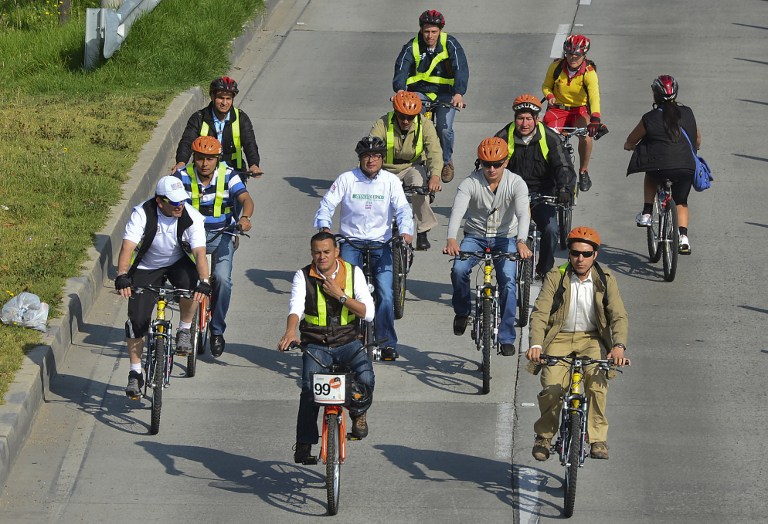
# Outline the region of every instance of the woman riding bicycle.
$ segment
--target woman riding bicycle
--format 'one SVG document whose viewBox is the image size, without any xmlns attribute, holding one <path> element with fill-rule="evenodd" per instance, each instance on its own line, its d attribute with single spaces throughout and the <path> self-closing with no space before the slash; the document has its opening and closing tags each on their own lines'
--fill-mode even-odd
<svg viewBox="0 0 768 524">
<path fill-rule="evenodd" d="M 679 225 L 679 254 L 691 254 L 691 249 L 688 234 L 689 215 L 688 200 L 696 164 L 691 149 L 691 144 L 698 150 L 701 143 L 701 136 L 692 110 L 688 107 L 677 103 L 678 82 L 671 75 L 659 75 L 651 85 L 654 98 L 653 109 L 643 115 L 640 121 L 627 138 L 624 149 L 633 152 L 626 174 L 645 171 L 643 208 L 636 218 L 637 227 L 648 227 L 652 225 L 652 206 L 657 184 L 662 183 L 667 179 L 672 180 L 672 196 L 677 206 Z M 690 144 L 683 133 L 687 134 Z"/>
</svg>

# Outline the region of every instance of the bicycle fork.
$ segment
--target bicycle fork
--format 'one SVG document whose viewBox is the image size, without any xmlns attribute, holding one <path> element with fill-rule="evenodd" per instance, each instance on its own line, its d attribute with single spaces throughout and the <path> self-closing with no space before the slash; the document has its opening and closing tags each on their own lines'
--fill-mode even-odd
<svg viewBox="0 0 768 524">
<path fill-rule="evenodd" d="M 324 407 L 324 414 L 323 418 L 320 457 L 323 463 L 327 463 L 327 451 L 328 435 L 329 431 L 334 431 L 338 432 L 339 453 L 339 464 L 343 464 L 346 457 L 346 441 L 347 443 L 346 421 L 342 406 L 336 405 L 329 405 Z M 330 427 L 328 422 L 331 415 L 337 415 L 337 422 L 336 427 Z"/>
<path fill-rule="evenodd" d="M 147 381 L 150 387 L 167 387 L 169 383 L 172 364 L 173 353 L 171 336 L 172 328 L 171 322 L 165 319 L 166 301 L 161 296 L 157 303 L 157 318 L 150 326 L 148 337 L 148 351 L 152 352 L 151 358 L 148 358 L 146 373 Z M 164 360 L 159 360 L 160 356 L 155 354 L 155 341 L 159 338 L 163 339 L 165 350 Z M 162 366 L 162 375 L 156 374 L 156 367 L 156 366 Z M 162 382 L 158 385 L 156 378 L 162 376 Z"/>
<path fill-rule="evenodd" d="M 576 412 L 580 413 L 581 435 L 579 443 L 579 467 L 582 467 L 586 456 L 587 421 L 588 409 L 588 400 L 584 388 L 583 374 L 582 370 L 576 369 L 572 372 L 571 386 L 569 393 L 563 397 L 564 406 L 568 406 L 562 409 L 561 424 L 561 429 L 556 446 L 558 452 L 560 456 L 562 465 L 567 467 L 569 465 L 570 449 L 570 444 L 569 425 L 571 413 Z"/>
</svg>

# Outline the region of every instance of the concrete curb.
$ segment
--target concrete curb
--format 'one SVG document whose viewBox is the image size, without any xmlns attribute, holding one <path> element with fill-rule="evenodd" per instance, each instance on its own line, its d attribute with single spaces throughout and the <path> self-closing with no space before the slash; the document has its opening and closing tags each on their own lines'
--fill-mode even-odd
<svg viewBox="0 0 768 524">
<path fill-rule="evenodd" d="M 105 227 L 95 235 L 94 245 L 89 249 L 87 267 L 80 276 L 67 279 L 63 292 L 62 316 L 49 321 L 48 331 L 41 344 L 26 354 L 25 359 L 6 395 L 4 405 L 0 406 L 0 486 L 5 485 L 12 466 L 21 450 L 34 422 L 37 413 L 49 390 L 50 381 L 56 374 L 56 362 L 63 362 L 72 341 L 99 294 L 114 275 L 114 261 L 121 245 L 123 232 L 133 208 L 152 194 L 159 173 L 166 173 L 174 163 L 176 146 L 191 113 L 208 103 L 207 95 L 198 88 L 191 88 L 175 98 L 153 132 L 150 141 L 140 150 L 139 159 L 153 159 L 149 165 L 145 160 L 137 161 L 129 172 L 129 180 L 123 185 L 125 198 L 114 207 Z M 249 51 L 249 44 L 257 38 L 269 15 L 279 1 L 264 1 L 265 9 L 253 20 L 245 25 L 243 34 L 233 41 L 230 59 L 234 65 Z"/>
</svg>

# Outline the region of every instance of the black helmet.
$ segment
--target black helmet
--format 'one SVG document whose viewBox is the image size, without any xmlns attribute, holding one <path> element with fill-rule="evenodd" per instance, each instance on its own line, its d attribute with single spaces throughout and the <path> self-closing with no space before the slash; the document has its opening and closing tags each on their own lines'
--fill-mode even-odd
<svg viewBox="0 0 768 524">
<path fill-rule="evenodd" d="M 365 136 L 356 145 L 355 151 L 358 156 L 359 157 L 366 153 L 379 153 L 383 155 L 386 151 L 386 144 L 381 138 L 372 136 Z"/>
<path fill-rule="evenodd" d="M 442 29 L 445 24 L 445 19 L 443 15 L 439 11 L 435 10 L 427 10 L 420 15 L 419 20 L 420 27 L 423 27 L 425 25 L 435 25 Z"/>
<path fill-rule="evenodd" d="M 350 411 L 359 413 L 370 405 L 372 398 L 372 391 L 367 385 L 357 381 L 352 381 L 350 388 L 350 398 L 348 404 Z"/>
<path fill-rule="evenodd" d="M 670 75 L 661 75 L 656 78 L 652 84 L 652 89 L 655 101 L 659 104 L 665 102 L 673 101 L 676 99 L 678 90 L 678 84 L 675 78 Z"/>
<path fill-rule="evenodd" d="M 209 89 L 209 95 L 213 96 L 216 92 L 223 91 L 231 92 L 233 96 L 237 95 L 239 91 L 237 82 L 233 79 L 227 76 L 223 76 L 215 79 L 211 83 Z"/>
</svg>

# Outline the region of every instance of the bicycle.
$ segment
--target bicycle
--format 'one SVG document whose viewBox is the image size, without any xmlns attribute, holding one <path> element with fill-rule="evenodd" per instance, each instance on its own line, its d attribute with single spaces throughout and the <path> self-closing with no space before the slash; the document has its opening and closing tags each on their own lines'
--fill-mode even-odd
<svg viewBox="0 0 768 524">
<path fill-rule="evenodd" d="M 460 111 L 461 109 L 466 108 L 466 104 L 462 104 L 461 107 L 456 107 L 450 102 L 444 102 L 436 100 L 422 100 L 422 110 L 425 117 L 426 118 L 432 121 L 433 124 L 437 125 L 436 118 L 436 109 L 441 108 L 455 109 L 456 111 Z"/>
<path fill-rule="evenodd" d="M 482 388 L 483 394 L 489 394 L 491 377 L 490 364 L 493 349 L 498 355 L 500 351 L 500 345 L 498 339 L 498 334 L 501 317 L 499 303 L 499 291 L 493 280 L 494 259 L 505 258 L 511 261 L 520 261 L 519 253 L 513 252 L 492 251 L 489 246 L 482 251 L 460 251 L 458 257 L 463 260 L 473 257 L 479 258 L 482 263 L 483 280 L 482 285 L 476 285 L 473 323 L 471 335 L 477 346 L 477 350 L 482 352 L 481 368 L 483 381 Z"/>
<path fill-rule="evenodd" d="M 589 401 L 584 380 L 584 373 L 588 366 L 595 365 L 603 372 L 622 371 L 614 366 L 612 359 L 594 359 L 572 355 L 561 357 L 541 354 L 541 360 L 543 364 L 552 366 L 562 363 L 570 366 L 570 373 L 569 385 L 562 398 L 561 418 L 558 437 L 550 451 L 558 453 L 561 465 L 565 467 L 564 513 L 567 518 L 573 515 L 576 493 L 578 468 L 583 467 L 585 459 L 588 453 L 586 440 L 587 436 L 587 424 L 589 409 Z"/>
<path fill-rule="evenodd" d="M 657 192 L 653 202 L 652 217 L 652 224 L 647 228 L 647 241 L 650 261 L 655 263 L 663 256 L 663 268 L 665 281 L 671 282 L 675 278 L 677 266 L 679 245 L 679 236 L 677 207 L 672 195 L 672 182 L 669 178 L 657 185 Z"/>
<path fill-rule="evenodd" d="M 193 299 L 194 291 L 172 287 L 167 287 L 164 282 L 159 286 L 132 287 L 132 293 L 138 294 L 146 292 L 152 292 L 157 294 L 156 305 L 156 317 L 150 324 L 147 339 L 147 349 L 145 353 L 143 365 L 145 380 L 143 396 L 151 401 L 151 413 L 150 434 L 156 435 L 159 431 L 162 403 L 162 390 L 169 386 L 174 354 L 173 348 L 172 325 L 169 319 L 166 319 L 166 309 L 167 305 L 182 298 Z M 151 396 L 147 393 L 151 389 Z"/>
</svg>

